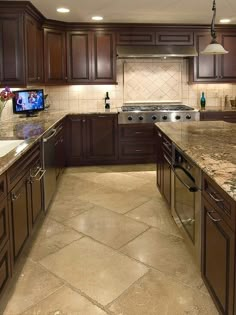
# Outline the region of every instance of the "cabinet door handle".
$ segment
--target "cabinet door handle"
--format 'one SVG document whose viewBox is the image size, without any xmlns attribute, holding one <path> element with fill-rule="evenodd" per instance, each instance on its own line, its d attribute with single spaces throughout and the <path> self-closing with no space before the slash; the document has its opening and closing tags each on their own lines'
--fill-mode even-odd
<svg viewBox="0 0 236 315">
<path fill-rule="evenodd" d="M 38 167 L 37 166 L 35 174 L 32 174 L 32 168 L 30 171 L 30 177 L 33 178 L 34 178 L 40 173 L 41 169 L 42 168 Z"/>
<path fill-rule="evenodd" d="M 107 117 L 103 115 L 99 115 L 98 118 L 105 118 Z"/>
<path fill-rule="evenodd" d="M 84 123 L 87 121 L 84 119 L 81 121 Z"/>
<path fill-rule="evenodd" d="M 162 134 L 159 132 L 158 131 L 158 135 L 161 139 L 162 138 Z"/>
<path fill-rule="evenodd" d="M 17 200 L 20 196 L 22 194 L 19 193 L 18 195 L 14 193 L 11 193 L 11 200 L 13 201 Z"/>
<path fill-rule="evenodd" d="M 222 220 L 220 219 L 215 219 L 211 214 L 211 213 L 215 213 L 215 211 L 207 211 L 207 214 L 210 219 L 214 222 L 218 222 Z"/>
<path fill-rule="evenodd" d="M 208 194 L 211 198 L 212 199 L 216 202 L 223 202 L 224 200 L 223 199 L 219 199 L 214 196 L 214 194 L 209 191 L 207 191 Z"/>
<path fill-rule="evenodd" d="M 40 181 L 44 176 L 46 172 L 46 170 L 45 169 L 41 169 L 41 173 L 42 172 L 39 178 L 35 179 L 38 181 Z"/>
</svg>

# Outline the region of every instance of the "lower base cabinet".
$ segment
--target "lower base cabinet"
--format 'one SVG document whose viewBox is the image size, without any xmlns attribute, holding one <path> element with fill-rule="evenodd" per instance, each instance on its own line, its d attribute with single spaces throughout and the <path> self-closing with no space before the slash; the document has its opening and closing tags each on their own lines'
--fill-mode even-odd
<svg viewBox="0 0 236 315">
<path fill-rule="evenodd" d="M 8 241 L 0 252 L 0 297 L 1 297 L 11 276 L 10 256 L 10 250 L 9 241 Z"/>
<path fill-rule="evenodd" d="M 235 282 L 234 278 L 235 274 L 235 234 L 223 219 L 219 212 L 203 198 L 202 203 L 202 211 L 203 221 L 202 230 L 203 228 L 202 237 L 203 235 L 202 244 L 202 276 L 209 291 L 220 313 L 226 315 L 234 315 L 234 290 Z"/>
</svg>

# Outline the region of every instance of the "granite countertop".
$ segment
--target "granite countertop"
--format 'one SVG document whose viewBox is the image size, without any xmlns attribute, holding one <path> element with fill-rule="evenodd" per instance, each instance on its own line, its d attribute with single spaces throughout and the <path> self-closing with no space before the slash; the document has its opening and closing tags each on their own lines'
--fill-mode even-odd
<svg viewBox="0 0 236 315">
<path fill-rule="evenodd" d="M 198 122 L 168 123 L 157 123 L 155 124 L 192 160 L 225 191 L 236 201 L 236 124 L 219 121 L 196 121 Z"/>
<path fill-rule="evenodd" d="M 14 116 L 9 120 L 2 121 L 0 124 L 0 140 L 23 140 L 25 141 L 7 154 L 0 158 L 0 175 L 6 171 L 10 166 L 26 152 L 31 148 L 33 144 L 37 142 L 47 131 L 68 115 L 89 114 L 87 115 L 98 114 L 106 115 L 113 114 L 118 114 L 114 111 L 106 112 L 105 111 L 99 112 L 83 112 L 63 111 L 58 112 L 56 111 L 45 111 L 39 113 L 38 117 L 21 118 L 20 119 L 18 115 Z"/>
</svg>

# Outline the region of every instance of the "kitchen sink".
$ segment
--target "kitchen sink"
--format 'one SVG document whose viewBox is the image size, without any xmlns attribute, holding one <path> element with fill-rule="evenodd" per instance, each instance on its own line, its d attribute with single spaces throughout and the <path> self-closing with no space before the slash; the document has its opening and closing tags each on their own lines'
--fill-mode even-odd
<svg viewBox="0 0 236 315">
<path fill-rule="evenodd" d="M 4 156 L 12 150 L 14 149 L 22 143 L 25 141 L 23 140 L 0 140 L 0 157 L 3 157 Z"/>
</svg>

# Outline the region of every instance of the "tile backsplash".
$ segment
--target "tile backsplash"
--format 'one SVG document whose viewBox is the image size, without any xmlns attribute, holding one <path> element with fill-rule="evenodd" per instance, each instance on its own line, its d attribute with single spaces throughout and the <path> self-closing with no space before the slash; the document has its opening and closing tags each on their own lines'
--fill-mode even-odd
<svg viewBox="0 0 236 315">
<path fill-rule="evenodd" d="M 154 59 L 117 60 L 117 85 L 82 85 L 60 86 L 51 86 L 43 87 L 48 95 L 48 100 L 50 104 L 50 110 L 65 110 L 83 112 L 95 112 L 104 110 L 104 102 L 105 92 L 108 91 L 111 101 L 111 109 L 115 110 L 123 105 L 124 102 L 131 101 L 147 101 L 179 100 L 184 104 L 189 105 L 198 109 L 201 92 L 205 91 L 206 101 L 206 107 L 222 106 L 225 95 L 236 96 L 236 84 L 188 84 L 188 60 L 180 58 L 166 60 Z M 12 106 L 10 100 L 3 112 L 2 119 L 6 119 L 12 116 Z"/>
</svg>

